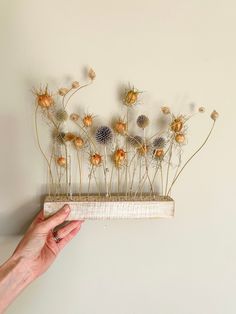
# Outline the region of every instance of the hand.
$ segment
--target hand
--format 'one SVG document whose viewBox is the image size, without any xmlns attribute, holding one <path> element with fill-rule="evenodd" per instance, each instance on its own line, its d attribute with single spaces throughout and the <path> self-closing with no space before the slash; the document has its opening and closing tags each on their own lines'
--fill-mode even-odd
<svg viewBox="0 0 236 314">
<path fill-rule="evenodd" d="M 56 241 L 54 237 L 53 229 L 65 221 L 70 212 L 70 207 L 66 205 L 57 212 L 57 213 L 45 220 L 43 216 L 43 211 L 41 211 L 32 223 L 23 238 L 18 245 L 12 257 L 16 260 L 20 258 L 24 260 L 25 265 L 31 272 L 32 280 L 36 278 L 46 271 L 48 268 L 54 261 L 58 254 L 73 237 L 79 232 L 81 225 L 83 221 L 79 220 L 70 222 L 66 225 L 62 227 L 57 231 L 56 235 L 59 240 L 60 241 Z"/>
</svg>

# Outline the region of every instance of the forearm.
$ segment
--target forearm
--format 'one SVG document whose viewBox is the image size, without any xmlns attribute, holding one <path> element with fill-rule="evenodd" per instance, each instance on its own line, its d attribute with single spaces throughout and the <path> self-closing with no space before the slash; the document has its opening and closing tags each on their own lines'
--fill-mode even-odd
<svg viewBox="0 0 236 314">
<path fill-rule="evenodd" d="M 33 279 L 32 273 L 25 261 L 24 258 L 16 258 L 12 257 L 4 263 L 0 268 L 0 313 L 2 313 L 7 307 L 16 297 Z"/>
</svg>

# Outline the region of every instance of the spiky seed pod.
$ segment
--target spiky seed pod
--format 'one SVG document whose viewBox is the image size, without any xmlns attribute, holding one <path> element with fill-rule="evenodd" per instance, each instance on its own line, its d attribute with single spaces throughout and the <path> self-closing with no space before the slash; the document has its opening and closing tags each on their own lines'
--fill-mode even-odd
<svg viewBox="0 0 236 314">
<path fill-rule="evenodd" d="M 101 165 L 102 161 L 102 156 L 100 154 L 96 153 L 92 154 L 91 154 L 89 159 L 90 163 L 94 166 L 97 166 Z"/>
<path fill-rule="evenodd" d="M 54 141 L 58 144 L 62 144 L 64 143 L 65 133 L 58 130 L 59 129 L 54 129 L 52 133 L 52 137 Z"/>
<path fill-rule="evenodd" d="M 148 117 L 144 115 L 140 115 L 139 117 L 138 115 L 137 122 L 136 120 L 138 127 L 139 127 L 143 129 L 147 127 L 149 124 L 149 119 Z"/>
<path fill-rule="evenodd" d="M 61 167 L 65 167 L 66 165 L 66 158 L 62 156 L 60 157 L 58 157 L 56 161 L 59 166 Z"/>
<path fill-rule="evenodd" d="M 154 158 L 159 159 L 163 158 L 164 154 L 164 150 L 162 148 L 160 149 L 155 149 L 153 152 L 153 154 Z"/>
<path fill-rule="evenodd" d="M 89 114 L 87 115 L 85 115 L 83 119 L 83 123 L 85 127 L 90 127 L 92 125 L 93 121 L 93 116 Z"/>
<path fill-rule="evenodd" d="M 153 147 L 157 149 L 161 149 L 165 147 L 166 143 L 166 142 L 165 138 L 161 137 L 158 137 L 154 139 L 153 142 Z"/>
<path fill-rule="evenodd" d="M 124 98 L 124 102 L 126 106 L 131 107 L 135 105 L 137 103 L 139 94 L 140 92 L 136 90 L 132 89 L 133 90 L 128 90 L 125 95 Z"/>
<path fill-rule="evenodd" d="M 183 127 L 184 121 L 182 116 L 180 116 L 178 117 L 173 119 L 170 126 L 171 130 L 176 133 L 181 131 Z"/>
<path fill-rule="evenodd" d="M 42 108 L 48 108 L 54 105 L 54 100 L 51 93 L 49 92 L 47 87 L 43 90 L 44 89 L 37 90 L 33 93 L 36 95 L 37 104 Z"/>
<path fill-rule="evenodd" d="M 200 113 L 204 113 L 205 111 L 205 107 L 202 106 L 198 108 L 198 110 Z"/>
<path fill-rule="evenodd" d="M 161 109 L 162 113 L 166 115 L 170 114 L 171 113 L 170 108 L 166 106 L 162 106 Z"/>
<path fill-rule="evenodd" d="M 112 141 L 113 137 L 113 133 L 110 127 L 106 126 L 100 126 L 96 131 L 95 136 L 97 143 L 105 145 L 109 144 Z"/>
<path fill-rule="evenodd" d="M 75 122 L 79 120 L 79 115 L 75 113 L 73 113 L 70 115 L 70 119 Z"/>
<path fill-rule="evenodd" d="M 61 96 L 65 96 L 69 91 L 69 89 L 67 88 L 61 88 L 58 90 L 58 94 Z"/>
<path fill-rule="evenodd" d="M 68 114 L 65 110 L 61 109 L 57 111 L 56 112 L 55 116 L 56 118 L 59 122 L 63 122 L 67 120 L 68 118 Z"/>
<path fill-rule="evenodd" d="M 185 139 L 185 135 L 182 133 L 178 133 L 180 134 L 176 134 L 175 139 L 175 141 L 179 144 L 180 144 L 184 143 Z"/>
<path fill-rule="evenodd" d="M 84 145 L 84 141 L 82 137 L 78 136 L 74 139 L 74 141 L 73 142 L 75 147 L 78 149 L 82 149 Z"/>
<path fill-rule="evenodd" d="M 216 121 L 219 116 L 219 114 L 215 109 L 211 114 L 211 119 L 215 121 Z"/>
<path fill-rule="evenodd" d="M 70 141 L 71 142 L 72 140 L 73 142 L 76 137 L 76 135 L 70 132 L 69 132 L 65 134 L 64 140 L 66 141 Z"/>
<path fill-rule="evenodd" d="M 80 87 L 80 83 L 77 81 L 72 82 L 72 85 L 71 85 L 73 89 L 76 89 Z"/>
<path fill-rule="evenodd" d="M 143 143 L 143 138 L 140 136 L 137 135 L 132 137 L 131 136 L 128 138 L 128 142 L 132 145 L 136 147 L 138 147 L 142 145 Z"/>
<path fill-rule="evenodd" d="M 96 74 L 94 70 L 91 68 L 90 68 L 88 72 L 88 77 L 92 80 L 94 80 L 96 78 Z"/>
<path fill-rule="evenodd" d="M 121 120 L 119 120 L 115 122 L 114 126 L 114 130 L 119 134 L 123 135 L 127 130 L 127 123 Z"/>
<path fill-rule="evenodd" d="M 117 168 L 121 167 L 126 157 L 126 153 L 123 149 L 119 148 L 117 149 L 116 150 L 113 155 L 113 160 L 115 164 L 115 165 Z"/>
<path fill-rule="evenodd" d="M 137 152 L 138 152 L 140 156 L 144 156 L 148 153 L 149 149 L 149 146 L 147 144 L 143 143 L 140 147 L 137 148 Z"/>
</svg>

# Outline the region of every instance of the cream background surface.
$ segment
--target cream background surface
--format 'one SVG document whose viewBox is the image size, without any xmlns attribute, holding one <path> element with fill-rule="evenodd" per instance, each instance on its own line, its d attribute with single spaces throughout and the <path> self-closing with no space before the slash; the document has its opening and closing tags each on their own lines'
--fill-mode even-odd
<svg viewBox="0 0 236 314">
<path fill-rule="evenodd" d="M 72 106 L 88 109 L 108 121 L 112 114 L 122 109 L 116 95 L 121 84 L 130 82 L 145 91 L 142 105 L 137 108 L 137 113 L 150 113 L 153 123 L 158 115 L 160 105 L 164 103 L 170 104 L 175 112 L 189 110 L 190 104 L 205 105 L 208 110 L 205 117 L 196 118 L 190 130 L 189 143 L 185 150 L 186 156 L 200 143 L 208 129 L 210 121 L 207 115 L 216 108 L 221 115 L 209 144 L 193 161 L 175 188 L 173 195 L 176 201 L 176 216 L 173 220 L 86 222 L 80 234 L 65 250 L 52 268 L 45 275 L 23 292 L 6 313 L 13 314 L 65 313 L 96 314 L 232 314 L 236 312 L 235 293 L 236 289 L 235 210 L 235 164 L 236 70 L 235 55 L 236 5 L 234 0 L 184 0 L 128 1 L 24 0 L 0 0 L 0 91 L 0 131 L 1 137 L 0 168 L 0 260 L 4 261 L 12 251 L 29 222 L 42 205 L 42 196 L 45 192 L 45 166 L 37 148 L 34 136 L 33 121 L 34 104 L 30 91 L 33 86 L 47 82 L 56 88 L 74 79 L 82 79 L 85 66 L 93 66 L 97 74 L 96 82 L 79 96 Z"/>
</svg>

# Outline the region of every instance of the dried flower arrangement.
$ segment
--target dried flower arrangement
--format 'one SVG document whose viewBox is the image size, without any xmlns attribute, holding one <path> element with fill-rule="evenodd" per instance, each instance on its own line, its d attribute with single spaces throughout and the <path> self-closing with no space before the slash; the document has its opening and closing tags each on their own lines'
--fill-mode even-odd
<svg viewBox="0 0 236 314">
<path fill-rule="evenodd" d="M 91 68 L 88 72 L 88 80 L 84 85 L 74 80 L 69 88 L 62 87 L 54 95 L 47 87 L 34 90 L 36 104 L 35 115 L 35 122 L 37 142 L 40 150 L 47 164 L 49 177 L 48 188 L 48 195 L 44 203 L 45 214 L 50 215 L 59 209 L 62 203 L 69 202 L 73 209 L 69 219 L 82 218 L 132 218 L 155 217 L 169 217 L 174 215 L 174 203 L 170 196 L 173 187 L 187 165 L 206 143 L 212 132 L 219 114 L 214 110 L 211 114 L 212 124 L 209 132 L 201 145 L 186 162 L 182 164 L 183 147 L 187 142 L 187 124 L 194 114 L 190 115 L 175 115 L 168 106 L 161 107 L 161 113 L 167 122 L 166 127 L 161 129 L 151 136 L 145 135 L 150 123 L 149 117 L 142 114 L 137 117 L 136 124 L 139 131 L 135 135 L 130 128 L 130 113 L 141 100 L 142 92 L 135 88 L 128 88 L 123 92 L 122 101 L 126 109 L 124 118 L 118 117 L 111 126 L 104 125 L 96 126 L 95 121 L 96 117 L 92 114 L 86 114 L 82 116 L 76 112 L 69 112 L 68 105 L 72 97 L 83 88 L 93 83 L 96 77 L 95 71 Z M 50 127 L 51 137 L 51 149 L 49 158 L 43 149 L 39 137 L 38 117 L 39 113 Z M 72 175 L 78 166 L 79 178 L 76 191 L 72 188 Z M 85 190 L 82 178 L 88 170 L 88 184 Z M 90 193 L 92 180 L 96 187 L 96 193 Z M 199 107 L 196 113 L 205 113 L 205 107 Z M 78 131 L 71 130 L 72 125 Z M 59 101 L 55 101 L 57 95 L 59 97 Z"/>
</svg>

